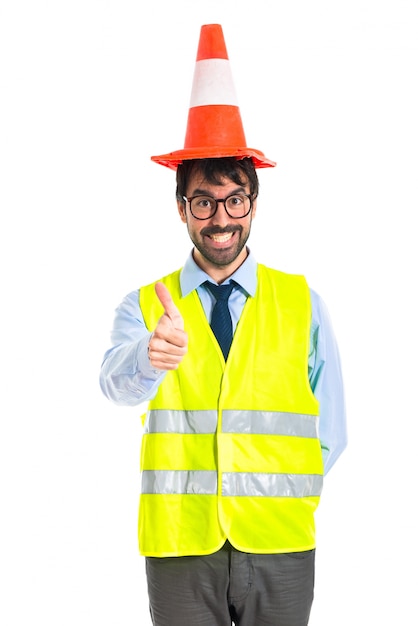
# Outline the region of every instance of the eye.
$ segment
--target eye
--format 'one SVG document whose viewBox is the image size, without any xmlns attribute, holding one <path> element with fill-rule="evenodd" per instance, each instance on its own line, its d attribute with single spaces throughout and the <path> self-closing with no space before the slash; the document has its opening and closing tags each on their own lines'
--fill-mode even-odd
<svg viewBox="0 0 418 626">
<path fill-rule="evenodd" d="M 245 198 L 244 196 L 238 195 L 233 195 L 235 196 L 230 196 L 228 199 L 228 203 L 230 206 L 237 207 L 242 206 L 240 205 L 244 204 Z"/>
<path fill-rule="evenodd" d="M 213 203 L 212 199 L 205 197 L 201 196 L 203 197 L 199 197 L 195 198 L 195 202 L 197 207 L 202 208 L 207 208 L 211 207 Z"/>
</svg>

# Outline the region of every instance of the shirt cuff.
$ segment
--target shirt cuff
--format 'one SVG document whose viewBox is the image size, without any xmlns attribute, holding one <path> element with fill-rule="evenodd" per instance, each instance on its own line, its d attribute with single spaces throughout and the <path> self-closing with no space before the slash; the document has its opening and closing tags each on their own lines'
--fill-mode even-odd
<svg viewBox="0 0 418 626">
<path fill-rule="evenodd" d="M 148 353 L 148 347 L 150 339 L 151 339 L 152 333 L 149 333 L 141 339 L 138 345 L 137 354 L 137 371 L 140 372 L 143 377 L 149 380 L 157 381 L 161 378 L 162 379 L 166 372 L 163 370 L 154 369 L 151 364 Z"/>
</svg>

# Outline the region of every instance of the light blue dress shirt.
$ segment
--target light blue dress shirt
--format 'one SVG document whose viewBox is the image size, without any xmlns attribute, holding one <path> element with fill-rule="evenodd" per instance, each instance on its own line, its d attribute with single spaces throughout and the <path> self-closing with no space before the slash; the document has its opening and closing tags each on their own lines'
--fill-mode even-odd
<svg viewBox="0 0 418 626">
<path fill-rule="evenodd" d="M 105 354 L 100 373 L 100 385 L 105 396 L 117 405 L 135 406 L 153 398 L 166 373 L 152 369 L 148 356 L 148 344 L 152 329 L 147 329 L 139 305 L 139 289 L 127 295 L 115 312 L 114 324 L 111 336 L 112 346 Z M 323 301 L 314 291 L 310 289 L 312 313 L 308 369 L 309 379 L 312 390 L 320 405 L 319 434 L 323 453 L 325 474 L 330 469 L 347 445 L 346 415 L 343 382 L 338 348 L 328 313 Z M 226 282 L 232 279 L 238 283 L 239 287 L 234 289 L 229 299 L 229 303 L 234 331 L 236 327 L 248 295 L 255 296 L 257 281 L 257 263 L 250 251 L 246 260 Z M 194 261 L 191 253 L 180 274 L 181 291 L 184 296 L 196 289 L 208 320 L 210 320 L 215 297 L 202 285 L 207 280 L 212 280 Z"/>
</svg>

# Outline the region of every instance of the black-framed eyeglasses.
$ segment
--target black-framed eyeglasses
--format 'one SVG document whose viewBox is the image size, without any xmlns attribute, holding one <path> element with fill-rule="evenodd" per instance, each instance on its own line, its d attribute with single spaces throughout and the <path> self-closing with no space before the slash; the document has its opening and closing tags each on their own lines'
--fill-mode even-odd
<svg viewBox="0 0 418 626">
<path fill-rule="evenodd" d="M 184 201 L 188 201 L 190 206 L 190 212 L 195 219 L 202 220 L 207 220 L 214 216 L 218 208 L 219 202 L 223 203 L 228 216 L 234 219 L 240 219 L 246 217 L 250 212 L 252 208 L 253 196 L 249 194 L 233 194 L 223 199 L 217 199 L 210 196 L 200 195 L 189 197 L 183 196 Z"/>
</svg>

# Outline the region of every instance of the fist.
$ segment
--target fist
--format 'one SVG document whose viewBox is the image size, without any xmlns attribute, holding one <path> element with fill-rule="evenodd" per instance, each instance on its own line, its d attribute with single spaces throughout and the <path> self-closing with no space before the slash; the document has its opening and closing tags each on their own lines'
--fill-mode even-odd
<svg viewBox="0 0 418 626">
<path fill-rule="evenodd" d="M 170 293 L 163 283 L 156 283 L 155 288 L 156 294 L 163 307 L 164 312 L 152 334 L 149 342 L 148 351 L 150 362 L 153 368 L 161 370 L 175 370 L 187 352 L 188 337 L 184 330 L 184 321 L 178 309 L 174 303 Z"/>
</svg>

